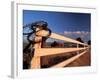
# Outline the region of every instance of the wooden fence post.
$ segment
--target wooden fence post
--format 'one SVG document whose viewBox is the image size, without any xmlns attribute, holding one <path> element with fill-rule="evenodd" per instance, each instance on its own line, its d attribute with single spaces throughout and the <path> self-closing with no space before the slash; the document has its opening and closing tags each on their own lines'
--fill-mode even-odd
<svg viewBox="0 0 100 80">
<path fill-rule="evenodd" d="M 42 67 L 41 66 L 40 63 L 41 65 L 40 60 L 40 56 L 34 56 L 37 54 L 38 54 L 36 50 L 34 51 L 34 55 L 32 59 L 31 64 L 31 69 L 38 68 Z M 36 43 L 34 46 L 34 48 L 40 48 L 40 44 L 42 43 Z"/>
<path fill-rule="evenodd" d="M 36 42 L 33 47 L 35 51 L 34 50 L 34 55 L 31 61 L 31 69 L 37 68 L 41 68 L 40 57 L 41 56 L 36 56 L 36 54 L 38 54 L 36 50 L 41 48 L 42 41 L 41 43 L 42 37 L 40 36 L 36 36 L 35 39 Z"/>
</svg>

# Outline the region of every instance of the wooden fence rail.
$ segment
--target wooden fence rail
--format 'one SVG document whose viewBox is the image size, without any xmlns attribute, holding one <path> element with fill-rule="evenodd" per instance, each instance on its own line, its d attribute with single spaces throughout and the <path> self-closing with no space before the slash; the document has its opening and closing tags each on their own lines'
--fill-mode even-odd
<svg viewBox="0 0 100 80">
<path fill-rule="evenodd" d="M 57 64 L 51 67 L 55 68 L 54 67 L 58 68 L 59 67 L 63 67 L 71 63 L 75 60 L 82 56 L 83 55 L 88 51 L 86 50 L 81 53 L 75 56 L 74 56 L 69 59 Z"/>
<path fill-rule="evenodd" d="M 81 50 L 86 50 L 88 48 L 43 48 L 39 49 L 35 49 L 35 53 L 39 53 L 34 56 L 45 56 L 59 54 L 65 53 L 68 54 L 66 53 L 70 54 L 68 52 L 80 51 Z"/>
<path fill-rule="evenodd" d="M 65 41 L 68 42 L 75 43 L 88 46 L 87 44 L 79 42 L 79 41 L 66 37 L 55 33 L 50 33 L 52 34 L 48 37 L 52 38 Z M 46 36 L 47 35 L 47 31 L 43 30 L 42 30 L 38 32 L 37 31 L 36 35 L 41 36 Z"/>
</svg>

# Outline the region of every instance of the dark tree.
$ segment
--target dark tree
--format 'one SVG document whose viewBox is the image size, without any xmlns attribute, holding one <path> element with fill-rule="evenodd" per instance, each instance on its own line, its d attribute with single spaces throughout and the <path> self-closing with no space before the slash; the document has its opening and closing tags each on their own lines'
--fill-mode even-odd
<svg viewBox="0 0 100 80">
<path fill-rule="evenodd" d="M 84 43 L 84 41 L 79 37 L 75 39 L 78 41 Z"/>
<path fill-rule="evenodd" d="M 55 40 L 51 45 L 51 47 L 57 47 L 58 45 L 58 44 Z"/>
<path fill-rule="evenodd" d="M 75 39 L 78 41 L 84 43 L 84 41 L 79 37 Z M 79 47 L 83 47 L 83 45 L 79 44 Z"/>
<path fill-rule="evenodd" d="M 89 46 L 90 44 L 91 46 L 91 40 L 90 40 L 87 42 Z"/>
</svg>

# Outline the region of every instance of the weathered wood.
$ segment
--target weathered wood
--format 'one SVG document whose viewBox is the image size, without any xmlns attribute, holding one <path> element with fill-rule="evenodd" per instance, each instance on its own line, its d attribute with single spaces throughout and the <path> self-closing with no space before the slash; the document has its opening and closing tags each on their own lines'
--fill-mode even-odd
<svg viewBox="0 0 100 80">
<path fill-rule="evenodd" d="M 81 53 L 71 58 L 64 61 L 53 66 L 50 68 L 56 68 L 63 67 L 69 64 L 83 55 L 88 51 L 86 50 Z"/>
<path fill-rule="evenodd" d="M 71 52 L 82 50 L 88 49 L 86 48 L 39 48 L 41 49 L 37 48 L 39 49 L 35 49 L 36 53 L 39 53 L 34 56 L 45 56 L 50 55 L 59 54 Z"/>
<path fill-rule="evenodd" d="M 50 33 L 52 34 L 48 37 L 53 38 L 66 41 L 66 42 L 70 42 L 79 44 L 89 46 L 87 44 L 79 42 L 79 41 L 66 37 L 63 36 L 55 33 Z M 36 35 L 41 36 L 47 36 L 48 32 L 44 30 L 42 30 L 38 32 L 37 31 Z"/>
</svg>

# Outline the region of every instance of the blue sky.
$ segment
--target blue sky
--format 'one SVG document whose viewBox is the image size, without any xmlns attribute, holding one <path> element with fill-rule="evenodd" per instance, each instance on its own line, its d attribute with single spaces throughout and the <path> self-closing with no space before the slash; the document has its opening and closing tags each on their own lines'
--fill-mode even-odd
<svg viewBox="0 0 100 80">
<path fill-rule="evenodd" d="M 39 11 L 27 10 L 23 10 L 23 25 L 25 25 L 33 22 L 42 20 L 47 22 L 48 24 L 48 26 L 52 31 L 53 32 L 66 36 L 73 38 L 82 37 L 84 41 L 88 41 L 90 38 L 90 30 L 91 24 L 90 26 L 91 22 L 91 15 L 87 13 L 76 13 L 60 12 L 53 12 L 49 11 L 51 12 L 45 11 Z"/>
</svg>

